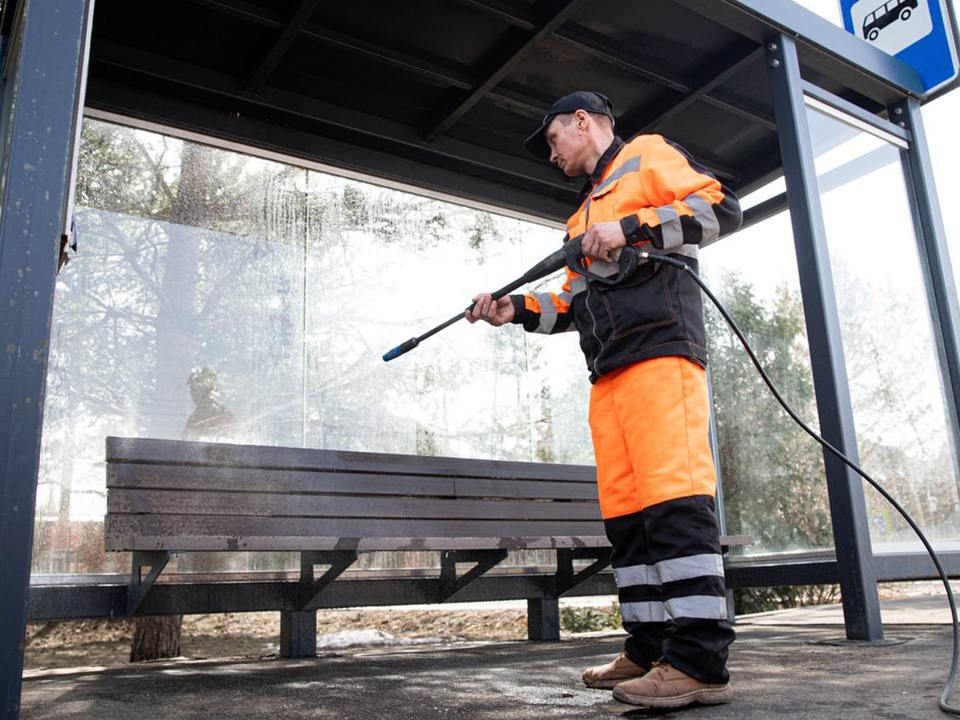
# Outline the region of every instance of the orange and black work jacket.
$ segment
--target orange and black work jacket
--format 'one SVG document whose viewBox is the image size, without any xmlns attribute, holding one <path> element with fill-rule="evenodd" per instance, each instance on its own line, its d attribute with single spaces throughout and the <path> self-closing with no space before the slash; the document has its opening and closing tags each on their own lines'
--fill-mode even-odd
<svg viewBox="0 0 960 720">
<path fill-rule="evenodd" d="M 622 366 L 659 356 L 682 356 L 706 366 L 705 328 L 699 287 L 685 270 L 643 260 L 635 272 L 615 285 L 605 285 L 569 269 L 560 293 L 539 293 L 511 296 L 515 311 L 514 321 L 529 331 L 550 334 L 577 329 L 592 381 Z M 584 189 L 581 206 L 567 220 L 568 237 L 580 236 L 595 223 L 618 221 L 629 244 L 645 246 L 644 250 L 679 256 L 696 271 L 698 246 L 739 228 L 742 216 L 737 197 L 681 148 L 659 135 L 642 135 L 625 144 L 617 137 L 602 156 Z M 617 274 L 617 264 L 598 261 L 588 263 L 591 273 L 607 277 Z"/>
</svg>

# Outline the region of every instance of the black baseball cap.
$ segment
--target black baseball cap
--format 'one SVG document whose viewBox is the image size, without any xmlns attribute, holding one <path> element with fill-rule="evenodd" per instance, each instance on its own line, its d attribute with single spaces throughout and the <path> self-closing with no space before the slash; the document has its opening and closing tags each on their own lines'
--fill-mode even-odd
<svg viewBox="0 0 960 720">
<path fill-rule="evenodd" d="M 582 90 L 573 92 L 558 99 L 544 117 L 541 126 L 525 140 L 524 144 L 528 151 L 543 159 L 550 159 L 550 149 L 545 137 L 546 130 L 551 121 L 558 115 L 572 113 L 579 109 L 592 113 L 606 115 L 613 123 L 614 119 L 612 101 L 599 92 Z"/>
</svg>

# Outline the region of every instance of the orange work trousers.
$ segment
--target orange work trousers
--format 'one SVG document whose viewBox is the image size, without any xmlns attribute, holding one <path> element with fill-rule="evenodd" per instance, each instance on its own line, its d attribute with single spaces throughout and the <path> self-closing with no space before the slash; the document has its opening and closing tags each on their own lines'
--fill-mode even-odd
<svg viewBox="0 0 960 720">
<path fill-rule="evenodd" d="M 682 497 L 715 494 L 716 477 L 708 436 L 709 418 L 706 373 L 703 367 L 685 358 L 669 356 L 637 362 L 602 377 L 592 386 L 589 415 L 596 459 L 600 508 L 604 519 L 633 514 L 658 503 Z"/>
<path fill-rule="evenodd" d="M 612 546 L 611 562 L 618 590 L 623 626 L 628 634 L 624 648 L 628 658 L 643 668 L 660 659 L 706 683 L 724 683 L 730 678 L 725 666 L 734 633 L 727 619 L 722 555 L 715 511 L 716 478 L 708 438 L 708 401 L 705 369 L 686 358 L 671 356 L 642 361 L 600 378 L 591 389 L 590 421 L 596 453 L 599 499 L 606 533 Z"/>
</svg>

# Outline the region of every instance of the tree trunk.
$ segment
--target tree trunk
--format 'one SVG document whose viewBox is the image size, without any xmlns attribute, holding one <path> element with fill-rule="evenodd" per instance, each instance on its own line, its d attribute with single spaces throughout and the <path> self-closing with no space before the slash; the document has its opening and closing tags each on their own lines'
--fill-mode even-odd
<svg viewBox="0 0 960 720">
<path fill-rule="evenodd" d="M 135 632 L 131 648 L 130 661 L 135 662 L 180 656 L 180 636 L 182 615 L 173 616 L 143 616 L 137 618 Z"/>
<path fill-rule="evenodd" d="M 194 310 L 198 279 L 197 231 L 191 229 L 202 227 L 208 209 L 207 192 L 210 181 L 208 167 L 211 151 L 199 145 L 184 143 L 177 192 L 170 211 L 170 226 L 162 285 L 160 306 L 156 320 L 157 359 L 154 373 L 155 385 L 147 425 L 148 437 L 179 438 L 192 406 L 188 385 L 193 362 L 196 321 Z M 130 657 L 134 661 L 174 657 L 180 655 L 180 634 L 182 615 L 153 617 L 149 616 L 138 617 Z"/>
</svg>

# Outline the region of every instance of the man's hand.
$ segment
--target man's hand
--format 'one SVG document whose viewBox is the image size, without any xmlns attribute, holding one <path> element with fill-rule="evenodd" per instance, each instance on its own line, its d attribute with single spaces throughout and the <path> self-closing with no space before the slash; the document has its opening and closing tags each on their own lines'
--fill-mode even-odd
<svg viewBox="0 0 960 720">
<path fill-rule="evenodd" d="M 581 244 L 582 253 L 591 260 L 599 260 L 612 263 L 613 259 L 609 254 L 611 251 L 626 246 L 626 239 L 618 221 L 596 223 L 591 226 L 584 235 Z"/>
<path fill-rule="evenodd" d="M 473 309 L 465 311 L 465 317 L 471 324 L 481 319 L 494 326 L 500 326 L 513 320 L 515 312 L 512 301 L 508 295 L 497 300 L 493 300 L 491 293 L 478 294 L 473 298 L 474 304 Z"/>
</svg>

